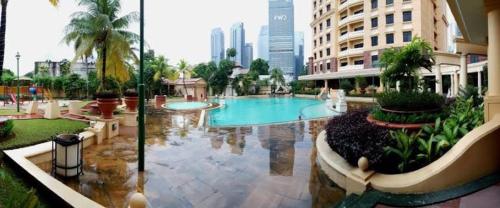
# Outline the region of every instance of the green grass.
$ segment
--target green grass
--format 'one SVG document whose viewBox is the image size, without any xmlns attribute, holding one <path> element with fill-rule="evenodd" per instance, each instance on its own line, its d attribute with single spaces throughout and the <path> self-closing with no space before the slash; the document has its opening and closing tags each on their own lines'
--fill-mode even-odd
<svg viewBox="0 0 500 208">
<path fill-rule="evenodd" d="M 46 141 L 50 141 L 51 137 L 61 133 L 77 133 L 81 132 L 84 128 L 88 127 L 88 124 L 83 122 L 75 121 L 64 119 L 53 120 L 37 119 L 32 120 L 14 120 L 13 134 L 9 137 L 5 139 L 0 139 L 0 150 L 5 149 L 12 149 L 31 145 L 41 143 Z"/>
<path fill-rule="evenodd" d="M 28 188 L 28 186 L 13 173 L 13 171 L 6 167 L 3 167 L 0 162 L 0 207 L 18 207 L 29 208 L 48 207 L 40 201 L 36 191 L 32 188 Z"/>
<path fill-rule="evenodd" d="M 16 115 L 23 115 L 25 114 L 24 110 L 20 110 L 19 114 L 16 109 L 0 109 L 0 116 Z"/>
</svg>

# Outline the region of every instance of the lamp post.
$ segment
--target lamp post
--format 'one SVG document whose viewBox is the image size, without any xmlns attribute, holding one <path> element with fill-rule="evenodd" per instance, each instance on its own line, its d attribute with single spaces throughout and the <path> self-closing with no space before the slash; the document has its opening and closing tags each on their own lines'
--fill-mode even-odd
<svg viewBox="0 0 500 208">
<path fill-rule="evenodd" d="M 15 56 L 17 60 L 17 96 L 16 98 L 17 110 L 18 114 L 20 111 L 20 84 L 19 67 L 19 63 L 20 57 L 21 57 L 19 52 L 17 52 L 16 56 Z"/>
<path fill-rule="evenodd" d="M 139 77 L 138 90 L 139 94 L 138 123 L 138 164 L 138 170 L 143 173 L 144 169 L 144 160 L 145 160 L 144 156 L 145 134 L 145 123 L 144 118 L 145 108 L 145 104 L 144 100 L 145 96 L 144 75 L 144 0 L 140 0 L 140 58 Z"/>
</svg>

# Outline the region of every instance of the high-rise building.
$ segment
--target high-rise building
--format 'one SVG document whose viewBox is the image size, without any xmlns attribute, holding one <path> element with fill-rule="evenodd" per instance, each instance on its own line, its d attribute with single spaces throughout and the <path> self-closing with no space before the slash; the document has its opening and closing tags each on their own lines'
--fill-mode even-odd
<svg viewBox="0 0 500 208">
<path fill-rule="evenodd" d="M 260 30 L 258 44 L 258 58 L 268 61 L 269 61 L 269 26 L 265 25 L 266 26 L 262 26 Z"/>
<path fill-rule="evenodd" d="M 302 32 L 295 32 L 294 43 L 295 66 L 296 68 L 295 73 L 296 77 L 300 75 L 304 67 L 304 33 Z"/>
<path fill-rule="evenodd" d="M 240 22 L 234 24 L 231 28 L 231 42 L 230 47 L 236 49 L 236 56 L 233 61 L 235 61 L 237 65 L 242 65 L 243 63 L 244 52 L 245 44 L 245 33 L 244 24 Z"/>
<path fill-rule="evenodd" d="M 242 66 L 245 68 L 250 68 L 250 66 L 253 60 L 253 44 L 251 43 L 246 43 L 245 46 L 243 62 Z"/>
<path fill-rule="evenodd" d="M 295 67 L 294 44 L 294 9 L 293 0 L 269 0 L 269 62 L 270 68 L 278 68 L 282 70 L 288 81 L 295 77 Z"/>
<path fill-rule="evenodd" d="M 212 61 L 218 64 L 225 57 L 224 38 L 224 34 L 221 28 L 214 28 L 211 33 L 211 61 Z"/>
<path fill-rule="evenodd" d="M 404 46 L 410 42 L 413 37 L 420 37 L 429 43 L 435 51 L 447 51 L 447 22 L 445 14 L 446 6 L 446 0 L 397 0 L 366 0 L 362 1 L 344 0 L 337 1 L 331 0 L 311 0 L 313 10 L 311 27 L 312 31 L 312 55 L 308 64 L 309 71 L 307 76 L 298 77 L 302 80 L 334 80 L 359 76 L 372 77 L 372 84 L 378 85 L 380 72 L 378 65 L 379 56 L 384 49 Z M 332 85 L 338 82 L 332 81 Z"/>
</svg>

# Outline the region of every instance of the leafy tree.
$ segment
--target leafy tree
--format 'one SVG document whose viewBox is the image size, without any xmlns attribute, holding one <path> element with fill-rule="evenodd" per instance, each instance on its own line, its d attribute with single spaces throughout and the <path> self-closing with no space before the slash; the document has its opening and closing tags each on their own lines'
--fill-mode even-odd
<svg viewBox="0 0 500 208">
<path fill-rule="evenodd" d="M 102 89 L 106 90 L 112 87 L 106 85 L 106 76 L 116 77 L 119 82 L 124 82 L 129 79 L 129 75 L 126 60 L 131 60 L 138 61 L 132 49 L 131 45 L 139 41 L 139 37 L 137 34 L 127 31 L 129 24 L 138 20 L 138 14 L 133 12 L 121 17 L 118 16 L 122 7 L 119 0 L 80 0 L 79 5 L 87 7 L 87 11 L 77 12 L 73 14 L 73 18 L 66 28 L 66 33 L 63 39 L 67 44 L 73 43 L 76 51 L 75 59 L 86 56 L 94 51 L 97 51 L 97 58 L 96 67 L 100 69 L 98 73 L 101 78 L 101 85 Z"/>
<path fill-rule="evenodd" d="M 193 70 L 193 77 L 198 78 L 202 78 L 207 84 L 209 89 L 210 88 L 212 87 L 212 80 L 214 76 L 218 69 L 216 63 L 214 62 L 210 62 L 207 64 L 203 64 L 203 63 L 196 66 Z M 207 93 L 206 93 L 207 95 L 209 94 Z"/>
<path fill-rule="evenodd" d="M 228 48 L 226 52 L 227 58 L 234 61 L 234 56 L 235 58 L 237 54 L 237 50 L 234 48 Z"/>
<path fill-rule="evenodd" d="M 33 78 L 34 77 L 34 73 L 33 72 L 29 72 L 24 75 L 26 77 Z"/>
<path fill-rule="evenodd" d="M 70 74 L 72 75 L 68 75 L 67 79 L 64 80 L 64 91 L 67 98 L 72 99 L 78 99 L 81 92 L 82 91 L 84 90 L 86 84 L 84 80 L 80 78 L 80 75 L 76 74 Z"/>
<path fill-rule="evenodd" d="M 183 85 L 185 90 L 185 94 L 187 97 L 187 89 L 185 81 L 186 77 L 190 77 L 191 75 L 192 70 L 189 65 L 185 60 L 180 60 L 180 61 L 178 65 L 178 69 L 179 71 L 182 75 L 183 81 Z"/>
<path fill-rule="evenodd" d="M 215 73 L 212 78 L 210 82 L 210 86 L 212 87 L 214 93 L 217 94 L 222 94 L 226 88 L 226 87 L 229 83 L 229 76 L 232 74 L 234 66 L 234 62 L 233 61 L 225 60 L 221 60 L 219 63 L 217 71 Z"/>
<path fill-rule="evenodd" d="M 66 81 L 66 76 L 59 76 L 61 77 L 56 77 L 53 79 L 52 88 L 52 89 L 56 91 L 60 91 L 64 90 L 64 85 Z"/>
<path fill-rule="evenodd" d="M 67 59 L 63 59 L 62 61 L 61 59 L 60 66 L 61 75 L 64 76 L 70 74 L 71 70 L 71 62 L 68 60 Z"/>
<path fill-rule="evenodd" d="M 254 71 L 258 73 L 258 75 L 268 75 L 269 73 L 269 67 L 268 62 L 262 59 L 259 58 L 255 60 L 251 63 L 250 70 L 251 72 Z"/>
<path fill-rule="evenodd" d="M 340 85 L 340 89 L 344 90 L 346 94 L 349 94 L 354 88 L 353 84 L 348 80 L 347 79 L 343 79 L 342 81 L 341 79 Z"/>
</svg>

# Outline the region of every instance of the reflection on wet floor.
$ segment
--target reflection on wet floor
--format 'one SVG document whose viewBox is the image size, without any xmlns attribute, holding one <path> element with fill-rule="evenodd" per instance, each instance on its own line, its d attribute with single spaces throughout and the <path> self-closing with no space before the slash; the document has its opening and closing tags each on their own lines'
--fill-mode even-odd
<svg viewBox="0 0 500 208">
<path fill-rule="evenodd" d="M 137 142 L 134 135 L 135 129 L 123 129 L 122 136 L 85 149 L 84 156 L 85 162 L 84 175 L 77 180 L 64 180 L 67 185 L 88 197 L 107 207 L 126 207 L 128 199 L 134 192 L 139 191 L 144 193 L 152 207 L 329 207 L 340 201 L 346 194 L 324 175 L 316 163 L 316 149 L 313 142 L 326 123 L 326 120 L 302 122 L 279 125 L 232 128 L 220 128 L 200 129 L 196 128 L 199 119 L 200 111 L 185 113 L 169 113 L 160 110 L 148 109 L 147 122 L 146 172 L 142 174 L 137 173 Z M 51 164 L 40 164 L 48 172 Z"/>
</svg>

